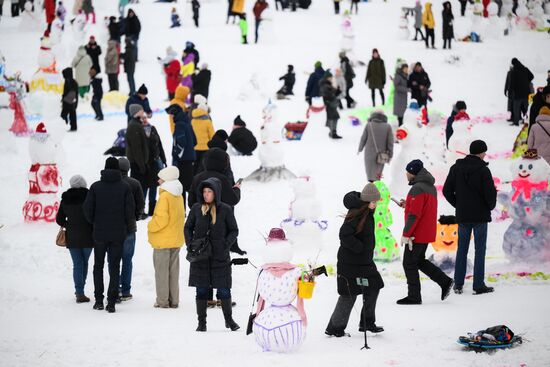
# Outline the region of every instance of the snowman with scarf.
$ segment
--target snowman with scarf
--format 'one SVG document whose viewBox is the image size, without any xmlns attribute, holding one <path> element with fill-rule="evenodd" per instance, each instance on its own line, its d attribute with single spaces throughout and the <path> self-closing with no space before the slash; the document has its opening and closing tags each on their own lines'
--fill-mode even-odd
<svg viewBox="0 0 550 367">
<path fill-rule="evenodd" d="M 54 222 L 59 208 L 59 199 L 57 194 L 61 183 L 61 178 L 57 167 L 56 158 L 58 149 L 58 145 L 47 131 L 43 122 L 39 122 L 35 132 L 31 135 L 29 143 L 29 151 L 32 165 L 29 170 L 29 196 L 23 207 L 23 214 L 25 222 Z"/>
<path fill-rule="evenodd" d="M 297 298 L 298 290 L 298 281 L 301 276 L 302 272 L 297 266 L 290 263 L 294 254 L 284 232 L 281 228 L 273 228 L 269 233 L 264 251 L 264 264 L 258 278 L 257 290 L 259 295 L 256 316 L 253 323 L 253 331 L 256 342 L 264 351 L 285 352 L 290 352 L 298 349 L 305 339 L 307 322 L 304 306 L 303 299 L 298 297 L 296 308 L 292 303 Z"/>
</svg>

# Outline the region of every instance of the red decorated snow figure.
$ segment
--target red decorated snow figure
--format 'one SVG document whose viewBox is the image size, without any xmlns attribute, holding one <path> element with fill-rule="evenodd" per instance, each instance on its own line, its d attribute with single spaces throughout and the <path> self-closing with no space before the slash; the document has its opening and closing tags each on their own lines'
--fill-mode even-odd
<svg viewBox="0 0 550 367">
<path fill-rule="evenodd" d="M 269 234 L 264 252 L 264 264 L 258 278 L 258 300 L 257 315 L 253 323 L 253 332 L 257 343 L 264 351 L 285 352 L 290 352 L 299 348 L 304 341 L 307 321 L 302 298 L 298 298 L 297 307 L 292 306 L 292 302 L 297 298 L 298 288 L 298 281 L 301 275 L 301 270 L 291 263 L 293 255 L 291 245 L 287 240 L 284 231 L 279 228 L 272 228 Z"/>
<path fill-rule="evenodd" d="M 24 220 L 28 222 L 36 222 L 40 221 L 51 222 L 55 221 L 56 216 L 59 206 L 59 199 L 57 195 L 61 180 L 55 160 L 57 147 L 55 142 L 51 138 L 47 131 L 42 121 L 37 127 L 35 132 L 31 135 L 29 143 L 29 151 L 32 164 L 29 171 L 29 196 L 23 208 L 23 212 Z"/>
<path fill-rule="evenodd" d="M 18 73 L 14 81 L 10 83 L 10 87 L 8 89 L 10 97 L 9 108 L 14 110 L 14 119 L 12 125 L 9 130 L 17 136 L 26 136 L 32 133 L 32 130 L 28 127 L 23 107 L 22 101 L 24 97 L 25 86 L 24 82 L 21 81 Z"/>
</svg>

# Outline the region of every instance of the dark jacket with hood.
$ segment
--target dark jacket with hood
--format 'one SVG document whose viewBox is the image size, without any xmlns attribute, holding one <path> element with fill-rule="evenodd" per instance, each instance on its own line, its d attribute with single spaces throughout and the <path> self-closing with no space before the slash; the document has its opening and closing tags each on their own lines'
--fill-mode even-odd
<svg viewBox="0 0 550 367">
<path fill-rule="evenodd" d="M 152 111 L 147 97 L 142 100 L 136 93 L 131 96 L 128 99 L 125 106 L 125 112 L 128 117 L 128 120 L 130 120 L 132 116 L 129 116 L 129 106 L 133 104 L 137 104 L 142 106 L 145 113 L 148 114 L 152 114 Z"/>
<path fill-rule="evenodd" d="M 169 114 L 173 115 L 173 119 L 175 126 L 173 136 L 172 155 L 173 165 L 178 166 L 181 162 L 186 161 L 194 162 L 196 159 L 196 153 L 194 148 L 197 143 L 197 140 L 190 121 L 189 114 L 185 111 L 177 104 L 171 104 L 166 110 Z"/>
<path fill-rule="evenodd" d="M 513 99 L 523 99 L 527 98 L 531 92 L 531 83 L 534 77 L 531 71 L 524 66 L 520 61 L 514 58 L 512 61 L 513 68 L 512 68 L 510 76 L 510 90 L 512 94 Z"/>
<path fill-rule="evenodd" d="M 320 87 L 320 83 L 324 76 L 325 72 L 322 67 L 317 67 L 314 71 L 309 77 L 306 88 L 305 95 L 308 98 L 318 97 L 321 96 Z"/>
<path fill-rule="evenodd" d="M 431 82 L 427 73 L 423 69 L 419 72 L 414 71 L 410 75 L 408 81 L 408 86 L 411 90 L 411 98 L 416 99 L 420 106 L 425 105 L 428 97 L 428 92 L 431 85 Z M 423 89 L 420 88 L 422 85 Z"/>
<path fill-rule="evenodd" d="M 91 186 L 83 206 L 85 216 L 88 222 L 93 225 L 93 238 L 95 242 L 113 242 L 121 245 L 132 228 L 135 228 L 135 205 L 133 196 L 130 188 L 126 183 L 122 181 L 121 172 L 117 169 L 106 169 L 101 171 L 101 179 L 93 184 Z"/>
<path fill-rule="evenodd" d="M 356 76 L 352 66 L 348 57 L 345 56 L 340 58 L 340 67 L 343 73 L 345 81 L 346 81 L 346 86 L 349 90 L 353 85 L 353 80 Z"/>
<path fill-rule="evenodd" d="M 126 145 L 126 155 L 131 164 L 134 164 L 138 166 L 142 176 L 146 173 L 148 166 L 147 166 L 149 158 L 149 144 L 142 124 L 139 120 L 132 118 L 129 123 L 127 128 L 125 137 Z"/>
<path fill-rule="evenodd" d="M 469 155 L 464 158 L 457 160 L 455 164 L 451 167 L 443 188 L 443 194 L 448 202 L 456 209 L 456 218 L 458 223 L 480 223 L 491 222 L 491 211 L 496 207 L 496 198 L 497 194 L 493 179 L 487 163 L 480 158 L 474 155 Z"/>
<path fill-rule="evenodd" d="M 243 126 L 243 127 L 233 129 L 229 137 L 228 138 L 228 142 L 239 152 L 244 155 L 251 155 L 253 151 L 257 148 L 257 141 L 256 139 L 250 130 Z"/>
<path fill-rule="evenodd" d="M 209 178 L 198 185 L 197 196 L 198 201 L 192 207 L 187 218 L 184 228 L 185 241 L 188 245 L 195 239 L 204 238 L 209 230 L 209 236 L 212 248 L 212 252 L 210 257 L 207 261 L 190 263 L 189 286 L 194 287 L 219 288 L 231 288 L 232 284 L 230 250 L 238 235 L 238 227 L 231 207 L 222 202 L 223 195 L 220 181 L 215 178 Z M 205 187 L 211 188 L 215 194 L 216 218 L 216 224 L 212 223 L 212 217 L 209 210 L 204 216 L 201 208 L 204 203 L 202 191 Z"/>
<path fill-rule="evenodd" d="M 357 228 L 361 218 L 357 218 L 350 220 L 345 220 L 341 227 L 339 232 L 340 244 L 337 257 L 337 285 L 339 295 L 346 296 L 362 294 L 361 289 L 356 280 L 358 278 L 367 278 L 369 283 L 369 287 L 379 289 L 384 286 L 382 278 L 378 271 L 373 259 L 375 244 L 374 220 L 373 211 L 369 209 L 366 215 L 366 220 L 362 232 L 357 232 Z M 366 202 L 361 201 L 359 192 L 352 191 L 346 194 L 343 201 L 345 206 L 349 212 L 360 209 Z"/>
<path fill-rule="evenodd" d="M 237 205 L 240 200 L 241 193 L 239 188 L 234 188 L 227 174 L 227 170 L 229 166 L 229 157 L 227 153 L 217 148 L 211 148 L 203 159 L 204 163 L 205 171 L 198 173 L 194 178 L 190 190 L 189 201 L 189 207 L 191 207 L 203 196 L 197 190 L 201 183 L 202 182 L 210 178 L 217 178 L 220 182 L 221 201 L 231 206 Z"/>
<path fill-rule="evenodd" d="M 207 98 L 209 94 L 209 87 L 211 79 L 211 71 L 207 69 L 202 69 L 196 74 L 192 74 L 192 83 L 193 81 L 192 88 L 193 88 L 192 92 L 193 96 L 199 94 Z"/>
<path fill-rule="evenodd" d="M 85 47 L 87 53 L 90 57 L 92 59 L 93 67 L 97 72 L 97 73 L 101 73 L 101 69 L 99 61 L 99 57 L 102 53 L 101 47 L 100 47 L 96 42 L 95 47 L 91 47 L 88 43 Z"/>
<path fill-rule="evenodd" d="M 323 98 L 326 110 L 327 115 L 327 119 L 332 120 L 338 120 L 340 116 L 337 109 L 339 103 L 338 96 L 341 92 L 333 86 L 331 81 L 327 78 L 323 78 L 320 84 L 320 92 Z"/>
<path fill-rule="evenodd" d="M 141 25 L 139 19 L 135 13 L 134 12 L 134 16 L 130 17 L 131 16 L 126 16 L 125 33 L 128 36 L 132 36 L 139 37 L 139 35 L 141 31 Z"/>
<path fill-rule="evenodd" d="M 77 108 L 78 102 L 78 85 L 76 81 L 73 77 L 73 72 L 72 68 L 64 68 L 62 73 L 64 80 L 64 84 L 62 97 L 62 101 L 63 107 L 68 108 Z"/>
<path fill-rule="evenodd" d="M 435 181 L 434 177 L 423 167 L 408 185 L 412 186 L 407 196 L 405 204 L 405 225 L 403 231 L 403 236 L 410 237 L 414 237 L 414 243 L 425 244 L 434 242 L 436 238 L 437 222 L 437 191 L 434 185 Z"/>
<path fill-rule="evenodd" d="M 227 134 L 225 132 L 225 136 L 221 136 L 224 135 L 220 133 L 219 134 L 217 130 L 216 132 L 212 138 L 207 144 L 209 148 L 218 148 L 224 151 L 227 151 L 227 145 L 226 141 L 228 138 Z"/>
<path fill-rule="evenodd" d="M 454 38 L 454 28 L 453 26 L 454 16 L 451 8 L 445 8 L 446 4 L 448 3 L 450 7 L 450 1 L 449 3 L 448 1 L 443 3 L 444 8 L 442 12 L 442 23 L 443 39 L 450 39 Z"/>
<path fill-rule="evenodd" d="M 92 236 L 92 225 L 85 219 L 83 208 L 83 204 L 88 193 L 88 188 L 72 188 L 63 193 L 56 219 L 57 224 L 62 227 L 66 228 L 66 236 L 67 248 L 92 248 L 94 244 Z"/>
</svg>

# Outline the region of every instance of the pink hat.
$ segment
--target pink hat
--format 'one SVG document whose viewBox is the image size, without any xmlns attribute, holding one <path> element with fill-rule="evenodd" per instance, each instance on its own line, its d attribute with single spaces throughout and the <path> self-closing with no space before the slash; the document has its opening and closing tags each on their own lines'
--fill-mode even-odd
<svg viewBox="0 0 550 367">
<path fill-rule="evenodd" d="M 267 240 L 268 241 L 286 241 L 286 236 L 284 231 L 280 228 L 272 228 L 269 233 Z"/>
</svg>

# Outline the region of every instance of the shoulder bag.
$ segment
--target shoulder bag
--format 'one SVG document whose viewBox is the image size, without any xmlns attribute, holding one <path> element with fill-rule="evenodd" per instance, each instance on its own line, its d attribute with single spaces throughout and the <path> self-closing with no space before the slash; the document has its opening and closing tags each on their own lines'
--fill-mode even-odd
<svg viewBox="0 0 550 367">
<path fill-rule="evenodd" d="M 66 247 L 66 229 L 62 227 L 61 226 L 56 237 L 56 245 L 62 247 Z"/>
<path fill-rule="evenodd" d="M 210 238 L 210 229 L 208 229 L 207 234 L 203 237 L 192 240 L 190 244 L 187 244 L 187 252 L 186 259 L 191 263 L 203 261 L 208 260 L 211 254 L 212 250 Z"/>
<path fill-rule="evenodd" d="M 386 164 L 390 162 L 390 157 L 388 152 L 386 151 L 379 151 L 376 141 L 373 128 L 372 129 L 372 125 L 370 128 L 375 148 L 377 154 L 376 156 L 376 160 L 377 164 Z M 373 122 L 368 122 L 369 125 Z"/>
</svg>

